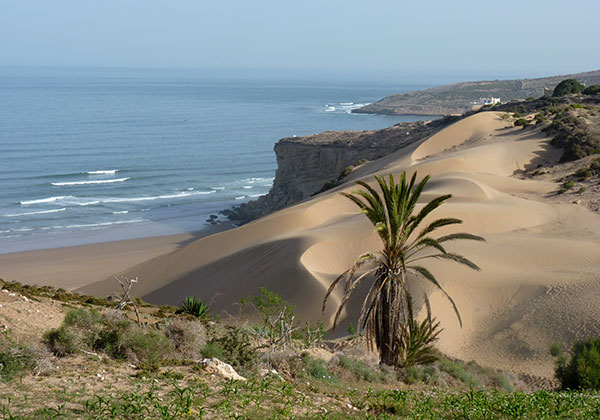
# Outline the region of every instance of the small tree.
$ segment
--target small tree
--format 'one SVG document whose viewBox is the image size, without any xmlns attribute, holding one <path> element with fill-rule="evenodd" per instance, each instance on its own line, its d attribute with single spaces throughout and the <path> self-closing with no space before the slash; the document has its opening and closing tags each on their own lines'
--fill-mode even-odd
<svg viewBox="0 0 600 420">
<path fill-rule="evenodd" d="M 284 347 L 291 342 L 292 334 L 300 328 L 295 324 L 294 305 L 286 301 L 278 294 L 263 287 L 259 288 L 260 295 L 242 299 L 240 303 L 243 307 L 249 305 L 262 316 L 262 322 L 260 335 L 267 340 L 269 347 Z"/>
<path fill-rule="evenodd" d="M 600 338 L 590 338 L 585 340 L 575 342 L 571 348 L 569 361 L 567 358 L 557 346 L 551 347 L 551 354 L 557 358 L 555 374 L 560 381 L 563 389 L 579 389 L 600 390 Z"/>
<path fill-rule="evenodd" d="M 581 93 L 585 88 L 585 86 L 574 79 L 567 79 L 560 82 L 555 88 L 553 92 L 553 97 L 558 97 L 563 96 L 569 94 L 574 94 Z"/>
<path fill-rule="evenodd" d="M 434 237 L 438 228 L 463 223 L 459 218 L 443 218 L 431 221 L 425 227 L 420 224 L 452 195 L 443 195 L 435 198 L 416 211 L 420 196 L 430 177 L 426 176 L 417 184 L 415 172 L 409 181 L 402 171 L 399 183 L 390 173 L 388 182 L 384 177 L 374 176 L 381 193 L 363 180 L 356 183 L 365 189 L 355 191 L 351 194 L 342 193 L 354 202 L 373 224 L 383 246 L 380 250 L 361 255 L 351 267 L 332 282 L 323 299 L 322 311 L 325 311 L 327 300 L 339 282 L 345 282 L 345 292 L 334 316 L 333 324 L 334 328 L 350 296 L 361 282 L 368 278 L 373 280 L 364 300 L 359 319 L 359 331 L 365 330 L 367 342 L 371 348 L 374 343 L 379 353 L 381 363 L 397 367 L 402 361 L 403 347 L 409 339 L 401 335 L 413 333 L 410 326 L 413 319 L 408 286 L 408 274 L 423 279 L 439 289 L 452 305 L 459 321 L 462 326 L 458 308 L 436 278 L 422 263 L 427 259 L 448 260 L 478 271 L 478 266 L 463 256 L 447 251 L 445 247 L 449 241 L 468 240 L 485 241 L 481 237 L 467 233 L 455 233 Z M 356 274 L 370 265 L 369 269 L 358 275 Z"/>
</svg>

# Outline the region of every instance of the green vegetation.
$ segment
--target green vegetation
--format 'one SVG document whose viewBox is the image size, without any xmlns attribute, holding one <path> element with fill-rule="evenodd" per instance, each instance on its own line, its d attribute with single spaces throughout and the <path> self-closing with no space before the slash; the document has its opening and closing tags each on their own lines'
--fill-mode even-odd
<svg viewBox="0 0 600 420">
<path fill-rule="evenodd" d="M 523 118 L 519 118 L 514 122 L 514 126 L 519 126 L 523 127 L 523 129 L 531 125 L 531 122 L 527 119 Z"/>
<path fill-rule="evenodd" d="M 425 218 L 452 195 L 445 195 L 435 198 L 415 214 L 415 207 L 422 191 L 429 179 L 429 175 L 416 184 L 416 172 L 408 182 L 406 172 L 402 172 L 400 181 L 397 185 L 391 173 L 387 183 L 384 177 L 374 176 L 382 195 L 364 181 L 356 183 L 365 189 L 350 194 L 342 193 L 357 205 L 373 224 L 383 244 L 383 249 L 377 253 L 367 253 L 359 257 L 351 268 L 338 277 L 330 286 L 324 298 L 322 310 L 325 311 L 327 300 L 336 286 L 344 279 L 346 290 L 335 314 L 333 325 L 337 324 L 340 315 L 351 294 L 362 281 L 371 275 L 375 277 L 364 301 L 359 320 L 359 331 L 365 329 L 367 341 L 371 347 L 374 341 L 382 363 L 391 366 L 403 366 L 409 361 L 405 358 L 415 350 L 407 348 L 412 332 L 412 300 L 406 285 L 406 277 L 409 273 L 426 280 L 442 291 L 452 304 L 460 322 L 460 315 L 452 299 L 443 289 L 433 274 L 424 266 L 415 263 L 417 259 L 443 259 L 456 262 L 476 270 L 480 269 L 465 257 L 447 251 L 444 247 L 446 242 L 458 240 L 473 240 L 484 241 L 481 237 L 465 233 L 457 233 L 434 238 L 430 235 L 438 228 L 462 223 L 460 219 L 446 218 L 432 221 L 417 234 L 417 229 Z M 372 267 L 355 279 L 356 272 L 368 264 Z M 429 334 L 433 341 L 437 334 Z M 432 324 L 428 326 L 429 330 L 435 330 Z M 429 324 L 435 322 L 428 317 Z M 429 345 L 430 341 L 422 344 Z"/>
<path fill-rule="evenodd" d="M 250 332 L 242 328 L 233 326 L 225 327 L 225 332 L 217 338 L 208 342 L 206 346 L 203 348 L 202 352 L 205 357 L 216 357 L 225 362 L 231 365 L 237 370 L 245 373 L 255 368 L 259 358 L 257 347 L 252 341 Z"/>
<path fill-rule="evenodd" d="M 351 373 L 357 379 L 363 380 L 367 382 L 378 383 L 376 382 L 383 383 L 387 381 L 388 377 L 385 372 L 374 368 L 359 360 L 344 356 L 340 356 L 337 363 L 342 368 Z"/>
<path fill-rule="evenodd" d="M 101 352 L 116 359 L 130 360 L 145 369 L 156 370 L 161 360 L 169 356 L 173 350 L 172 345 L 164 333 L 151 328 L 139 328 L 121 312 L 111 311 L 101 314 L 97 310 L 81 309 L 72 309 L 67 313 L 61 326 L 46 333 L 44 339 L 50 350 L 57 356 L 64 356 L 86 351 Z"/>
<path fill-rule="evenodd" d="M 600 85 L 593 85 L 586 88 L 581 92 L 584 94 L 589 95 L 593 95 L 600 94 Z"/>
<path fill-rule="evenodd" d="M 34 349 L 24 344 L 17 341 L 6 332 L 0 334 L 0 381 L 9 382 L 31 371 L 37 366 L 38 358 Z"/>
<path fill-rule="evenodd" d="M 198 318 L 208 318 L 209 306 L 201 300 L 195 297 L 189 296 L 183 300 L 181 304 L 181 308 L 184 313 L 194 316 Z"/>
<path fill-rule="evenodd" d="M 551 354 L 557 358 L 556 367 L 556 376 L 561 383 L 563 389 L 577 389 L 600 390 L 600 339 L 596 338 L 589 338 L 589 339 L 575 342 L 571 348 L 569 357 L 563 354 L 560 348 L 551 348 Z"/>
<path fill-rule="evenodd" d="M 577 160 L 596 153 L 600 153 L 600 136 L 592 130 L 581 116 L 577 114 L 578 110 L 574 110 L 570 107 L 553 109 L 554 118 L 552 124 L 543 129 L 554 134 L 551 144 L 557 147 L 565 148 L 563 154 L 560 160 L 563 162 Z"/>
<path fill-rule="evenodd" d="M 186 381 L 160 377 L 139 380 L 136 389 L 122 390 L 108 387 L 86 396 L 75 395 L 69 403 L 37 410 L 30 415 L 21 414 L 30 403 L 22 393 L 0 403 L 0 412 L 4 418 L 17 420 L 34 419 L 99 419 L 162 420 L 215 418 L 232 419 L 292 419 L 306 420 L 327 419 L 331 420 L 454 419 L 487 420 L 491 419 L 514 420 L 557 420 L 598 418 L 600 399 L 587 393 L 538 391 L 533 393 L 472 390 L 461 392 L 449 392 L 445 390 L 361 389 L 336 389 L 332 382 L 314 380 L 308 385 L 296 385 L 270 378 L 253 378 L 246 382 L 225 381 L 216 384 L 193 378 Z"/>
<path fill-rule="evenodd" d="M 575 182 L 571 180 L 571 181 L 564 182 L 558 192 L 558 194 L 562 194 L 573 188 L 575 186 Z"/>
<path fill-rule="evenodd" d="M 558 84 L 555 88 L 553 92 L 553 97 L 558 97 L 563 96 L 569 94 L 574 94 L 581 93 L 585 88 L 585 86 L 574 79 L 565 79 Z"/>
</svg>

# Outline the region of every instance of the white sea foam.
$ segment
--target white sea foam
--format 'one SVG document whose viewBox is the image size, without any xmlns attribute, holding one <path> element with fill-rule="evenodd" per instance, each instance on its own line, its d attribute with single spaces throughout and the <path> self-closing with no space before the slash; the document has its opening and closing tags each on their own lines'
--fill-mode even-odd
<svg viewBox="0 0 600 420">
<path fill-rule="evenodd" d="M 250 189 L 254 187 L 251 185 L 244 185 L 243 188 L 246 189 Z"/>
<path fill-rule="evenodd" d="M 6 217 L 15 217 L 32 215 L 43 214 L 53 213 L 65 211 L 67 209 L 65 208 L 61 208 L 59 209 L 45 210 L 41 211 L 27 212 L 21 213 L 9 214 L 3 215 Z"/>
<path fill-rule="evenodd" d="M 225 188 L 224 186 L 221 186 L 217 187 L 212 187 L 213 190 L 224 190 Z"/>
<path fill-rule="evenodd" d="M 82 181 L 64 182 L 59 182 L 51 183 L 51 185 L 58 186 L 74 186 L 78 185 L 97 184 L 113 183 L 126 181 L 130 179 L 128 176 L 124 178 L 113 179 L 101 180 Z"/>
<path fill-rule="evenodd" d="M 80 202 L 76 203 L 77 205 L 82 206 L 87 206 L 99 204 L 101 202 L 98 200 L 93 200 L 95 201 L 84 202 Z"/>
<path fill-rule="evenodd" d="M 341 102 L 340 105 L 344 106 L 348 106 L 353 105 L 355 104 L 352 102 Z"/>
<path fill-rule="evenodd" d="M 245 198 L 245 196 L 239 196 L 235 197 L 235 200 L 240 200 Z"/>
<path fill-rule="evenodd" d="M 202 195 L 211 194 L 215 193 L 214 189 L 213 191 L 197 191 L 181 192 L 173 194 L 160 195 L 156 196 L 134 197 L 112 198 L 100 199 L 99 202 L 104 203 L 124 203 L 129 202 L 150 201 L 175 198 L 180 198 L 198 195 Z"/>
<path fill-rule="evenodd" d="M 252 198 L 260 197 L 266 195 L 266 193 L 263 193 L 259 194 L 252 194 L 248 196 Z"/>
<path fill-rule="evenodd" d="M 114 174 L 119 171 L 118 169 L 114 169 L 112 170 L 105 170 L 91 171 L 87 172 L 87 174 L 92 175 L 99 175 L 110 174 Z"/>
<path fill-rule="evenodd" d="M 24 201 L 20 201 L 19 204 L 24 205 L 28 205 L 44 203 L 53 202 L 68 199 L 73 197 L 71 196 L 54 196 L 56 197 L 52 197 L 41 199 L 32 200 Z"/>
<path fill-rule="evenodd" d="M 113 214 L 127 214 L 130 212 L 126 210 L 127 211 L 117 211 L 111 213 Z"/>
<path fill-rule="evenodd" d="M 52 226 L 52 229 L 57 229 L 78 228 L 82 228 L 99 227 L 115 225 L 126 224 L 130 224 L 144 222 L 148 220 L 142 219 L 134 219 L 132 220 L 126 220 L 110 222 L 95 223 L 87 224 L 78 224 L 68 225 Z"/>
</svg>

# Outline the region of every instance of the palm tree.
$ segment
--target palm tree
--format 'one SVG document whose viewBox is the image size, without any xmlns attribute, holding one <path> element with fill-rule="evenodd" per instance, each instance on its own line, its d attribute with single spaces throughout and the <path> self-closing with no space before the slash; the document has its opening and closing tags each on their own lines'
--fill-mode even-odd
<svg viewBox="0 0 600 420">
<path fill-rule="evenodd" d="M 415 212 L 416 205 L 426 184 L 430 179 L 429 175 L 416 184 L 416 172 L 407 183 L 406 174 L 403 170 L 399 184 L 395 182 L 393 175 L 389 174 L 389 183 L 384 177 L 375 176 L 382 195 L 363 180 L 356 183 L 365 189 L 352 192 L 342 194 L 354 202 L 373 224 L 383 244 L 383 249 L 375 253 L 370 252 L 360 256 L 350 269 L 341 274 L 329 287 L 323 301 L 323 313 L 330 295 L 340 281 L 345 280 L 345 291 L 334 317 L 333 328 L 337 325 L 339 317 L 350 296 L 364 279 L 373 278 L 373 282 L 364 300 L 359 319 L 359 331 L 365 330 L 367 342 L 372 349 L 373 341 L 379 353 L 381 363 L 396 366 L 406 331 L 411 329 L 406 327 L 412 320 L 412 305 L 406 277 L 410 273 L 426 280 L 442 291 L 452 305 L 461 326 L 462 321 L 455 303 L 442 287 L 434 275 L 420 263 L 428 259 L 446 259 L 479 271 L 478 266 L 463 256 L 447 251 L 444 247 L 445 243 L 456 240 L 468 240 L 485 241 L 481 237 L 467 233 L 454 233 L 435 238 L 431 235 L 439 228 L 462 223 L 458 218 L 440 218 L 429 223 L 417 233 L 419 226 L 429 214 L 450 198 L 450 194 L 434 198 L 419 211 Z M 357 274 L 369 264 L 373 265 L 358 277 Z"/>
</svg>

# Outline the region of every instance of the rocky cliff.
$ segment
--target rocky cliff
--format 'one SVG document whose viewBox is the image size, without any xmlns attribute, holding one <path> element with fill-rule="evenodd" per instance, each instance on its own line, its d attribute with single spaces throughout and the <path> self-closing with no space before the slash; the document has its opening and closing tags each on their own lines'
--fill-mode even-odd
<svg viewBox="0 0 600 420">
<path fill-rule="evenodd" d="M 437 115 L 460 114 L 471 109 L 473 102 L 478 102 L 481 98 L 498 97 L 504 102 L 542 96 L 545 88 L 552 89 L 561 81 L 568 78 L 574 78 L 588 86 L 600 83 L 600 70 L 589 72 L 532 79 L 481 81 L 459 83 L 401 94 L 395 94 L 384 98 L 379 101 L 353 111 L 355 113 L 387 114 L 394 115 L 416 114 L 421 115 Z"/>
<path fill-rule="evenodd" d="M 224 212 L 230 219 L 245 222 L 258 218 L 301 201 L 335 185 L 357 165 L 363 161 L 377 159 L 428 136 L 452 122 L 452 117 L 437 120 L 401 123 L 382 130 L 362 131 L 327 132 L 301 137 L 284 138 L 278 141 L 274 147 L 278 167 L 272 189 L 267 195 Z"/>
</svg>

